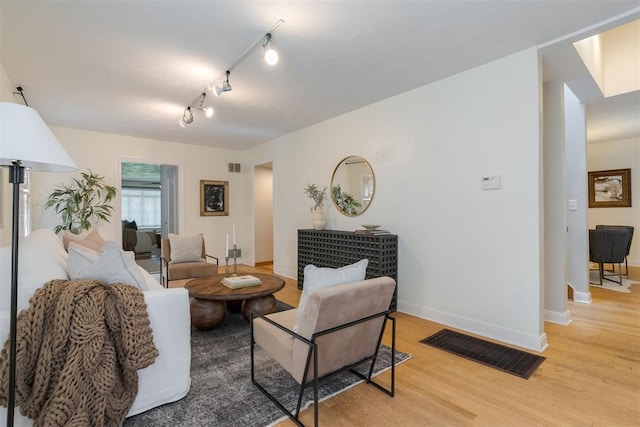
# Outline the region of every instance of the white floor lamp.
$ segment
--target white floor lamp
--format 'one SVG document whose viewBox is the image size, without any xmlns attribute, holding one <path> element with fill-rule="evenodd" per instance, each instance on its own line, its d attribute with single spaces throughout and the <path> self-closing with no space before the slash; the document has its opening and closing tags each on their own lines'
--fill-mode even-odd
<svg viewBox="0 0 640 427">
<path fill-rule="evenodd" d="M 13 183 L 12 245 L 10 320 L 8 366 L 7 409 L 7 426 L 12 427 L 14 422 L 15 397 L 16 335 L 18 280 L 18 259 L 20 186 L 24 181 L 24 168 L 35 171 L 54 172 L 71 172 L 77 170 L 76 166 L 50 130 L 35 110 L 29 107 L 13 103 L 0 103 L 0 166 L 9 167 L 9 183 Z M 0 378 L 4 382 L 2 372 Z"/>
</svg>

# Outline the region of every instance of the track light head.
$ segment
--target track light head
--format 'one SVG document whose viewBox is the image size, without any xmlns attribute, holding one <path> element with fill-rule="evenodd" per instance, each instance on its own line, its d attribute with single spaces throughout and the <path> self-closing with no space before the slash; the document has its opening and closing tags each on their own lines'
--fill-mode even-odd
<svg viewBox="0 0 640 427">
<path fill-rule="evenodd" d="M 226 71 L 226 79 L 224 83 L 223 82 L 222 90 L 225 92 L 233 90 L 229 82 L 230 71 Z"/>
<path fill-rule="evenodd" d="M 226 74 L 226 80 L 223 82 L 222 86 L 214 86 L 213 91 L 213 92 L 215 96 L 219 96 L 224 92 L 230 91 L 233 89 L 232 88 L 229 82 L 230 71 L 227 70 L 225 74 Z"/>
<path fill-rule="evenodd" d="M 200 99 L 200 103 L 198 109 L 198 110 L 203 111 L 208 118 L 212 117 L 214 113 L 214 111 L 213 107 L 205 105 L 206 96 L 207 96 L 206 92 L 202 92 Z"/>
<path fill-rule="evenodd" d="M 263 46 L 264 52 L 263 58 L 266 63 L 271 66 L 276 65 L 279 59 L 279 56 L 276 50 L 274 50 L 271 41 L 271 34 L 267 32 L 266 36 L 266 41 Z"/>
<path fill-rule="evenodd" d="M 279 56 L 276 50 L 269 48 L 271 49 L 266 50 L 264 55 L 264 59 L 267 64 L 272 66 L 277 64 L 279 59 Z"/>
<path fill-rule="evenodd" d="M 184 111 L 183 116 L 180 120 L 179 122 L 180 126 L 184 128 L 185 127 L 193 122 L 193 113 L 191 109 L 191 107 L 187 107 Z"/>
</svg>

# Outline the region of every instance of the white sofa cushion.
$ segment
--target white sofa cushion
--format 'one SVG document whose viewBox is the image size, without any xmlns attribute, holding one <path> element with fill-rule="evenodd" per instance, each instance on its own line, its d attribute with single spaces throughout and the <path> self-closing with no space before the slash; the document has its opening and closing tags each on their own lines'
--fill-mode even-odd
<svg viewBox="0 0 640 427">
<path fill-rule="evenodd" d="M 67 262 L 67 254 L 61 240 L 49 229 L 39 229 L 33 231 L 30 235 L 19 242 L 18 269 L 18 311 L 27 308 L 29 304 L 29 300 L 35 291 L 49 281 L 55 279 L 68 279 Z M 0 251 L 0 304 L 0 310 L 10 309 L 11 277 L 11 247 L 2 247 Z"/>
<path fill-rule="evenodd" d="M 74 242 L 69 243 L 69 250 L 68 267 L 69 275 L 72 280 L 81 279 L 99 280 L 101 282 L 108 285 L 118 283 L 123 283 L 136 286 L 143 291 L 148 289 L 145 277 L 143 275 L 140 268 L 133 259 L 120 249 L 114 241 L 108 240 L 103 246 L 99 254 L 94 251 L 85 248 Z"/>
<path fill-rule="evenodd" d="M 355 263 L 335 269 L 326 267 L 320 268 L 310 264 L 304 268 L 304 286 L 297 309 L 297 313 L 296 324 L 293 330 L 297 332 L 307 298 L 314 291 L 336 285 L 364 280 L 368 263 L 368 259 L 363 259 Z"/>
</svg>

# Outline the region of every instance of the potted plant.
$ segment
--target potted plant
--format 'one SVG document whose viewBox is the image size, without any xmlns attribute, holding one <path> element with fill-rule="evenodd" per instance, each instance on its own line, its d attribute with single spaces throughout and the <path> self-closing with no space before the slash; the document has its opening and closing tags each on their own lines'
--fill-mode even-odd
<svg viewBox="0 0 640 427">
<path fill-rule="evenodd" d="M 313 214 L 312 221 L 313 228 L 317 230 L 321 230 L 325 228 L 326 224 L 326 219 L 322 208 L 324 205 L 324 201 L 326 194 L 327 187 L 325 187 L 321 190 L 314 184 L 308 184 L 304 190 L 304 191 L 307 196 L 314 201 L 314 206 L 312 206 L 310 210 Z"/>
<path fill-rule="evenodd" d="M 63 184 L 57 187 L 49 196 L 44 206 L 45 210 L 52 208 L 62 217 L 62 223 L 54 228 L 55 233 L 65 230 L 78 234 L 84 230 L 89 230 L 94 223 L 96 224 L 102 220 L 109 222 L 109 219 L 115 209 L 110 205 L 116 194 L 117 189 L 104 183 L 104 177 L 94 173 L 90 170 L 86 172 L 81 172 L 81 178 L 74 178 L 70 185 Z"/>
<path fill-rule="evenodd" d="M 360 212 L 362 205 L 354 196 L 349 193 L 343 192 L 339 184 L 332 187 L 333 198 L 337 207 L 339 211 L 348 216 L 356 216 Z"/>
</svg>

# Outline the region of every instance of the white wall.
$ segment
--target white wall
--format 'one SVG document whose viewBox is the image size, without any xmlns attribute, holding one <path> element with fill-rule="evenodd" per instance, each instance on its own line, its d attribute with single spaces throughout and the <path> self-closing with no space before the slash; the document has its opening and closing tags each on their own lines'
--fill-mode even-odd
<svg viewBox="0 0 640 427">
<path fill-rule="evenodd" d="M 203 233 L 209 254 L 223 258 L 226 233 L 231 233 L 233 221 L 238 222 L 242 211 L 240 192 L 244 186 L 244 174 L 228 173 L 227 162 L 237 161 L 238 153 L 234 151 L 224 150 L 153 140 L 58 127 L 50 128 L 82 172 L 89 169 L 105 177 L 105 181 L 111 185 L 116 185 L 117 167 L 117 158 L 126 157 L 159 163 L 180 165 L 181 206 L 179 230 L 181 234 L 190 234 Z M 33 220 L 34 228 L 44 227 L 52 229 L 58 223 L 52 210 L 42 211 L 41 207 L 54 186 L 69 181 L 74 174 L 39 173 L 33 175 L 32 185 L 34 213 Z M 229 181 L 229 216 L 200 216 L 200 180 L 216 180 Z M 121 219 L 116 213 L 110 223 L 104 223 L 99 226 L 100 233 L 119 242 L 121 234 Z M 240 223 L 237 227 L 237 239 L 240 247 L 252 244 L 252 237 Z"/>
<path fill-rule="evenodd" d="M 617 207 L 611 208 L 588 208 L 589 222 L 589 228 L 593 228 L 598 224 L 621 225 L 630 225 L 636 227 L 628 260 L 629 265 L 640 266 L 640 138 L 633 138 L 624 140 L 594 143 L 587 144 L 588 171 L 594 171 L 631 168 L 631 195 L 632 207 L 628 208 Z"/>
<path fill-rule="evenodd" d="M 574 291 L 574 302 L 591 303 L 591 295 L 589 290 L 588 233 L 588 209 L 586 120 L 585 107 L 567 86 L 565 86 L 564 103 L 566 158 L 566 202 L 575 201 L 575 211 L 565 204 L 564 210 L 567 214 L 567 281 L 572 287 Z"/>
<path fill-rule="evenodd" d="M 301 130 L 248 151 L 246 161 L 255 165 L 274 160 L 275 270 L 292 278 L 297 276 L 297 229 L 311 227 L 309 204 L 302 191 L 307 182 L 328 187 L 333 168 L 347 155 L 361 155 L 370 162 L 376 177 L 376 194 L 370 207 L 362 216 L 350 218 L 339 215 L 329 202 L 326 208 L 329 229 L 355 230 L 360 224 L 375 223 L 399 235 L 399 310 L 540 351 L 546 346 L 546 336 L 543 331 L 541 291 L 541 189 L 539 67 L 536 49 L 532 48 L 524 51 Z M 482 176 L 501 175 L 503 188 L 484 192 L 480 186 Z"/>
<path fill-rule="evenodd" d="M 570 323 L 570 317 L 566 308 L 567 300 L 566 276 L 567 264 L 567 225 L 565 196 L 566 190 L 565 167 L 565 131 L 564 108 L 564 84 L 560 81 L 546 82 L 543 87 L 544 109 L 544 140 L 543 144 L 544 180 L 544 297 L 545 319 L 555 323 L 566 324 Z"/>
</svg>

